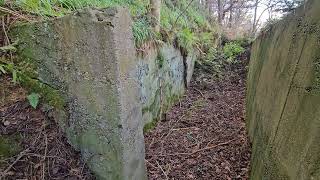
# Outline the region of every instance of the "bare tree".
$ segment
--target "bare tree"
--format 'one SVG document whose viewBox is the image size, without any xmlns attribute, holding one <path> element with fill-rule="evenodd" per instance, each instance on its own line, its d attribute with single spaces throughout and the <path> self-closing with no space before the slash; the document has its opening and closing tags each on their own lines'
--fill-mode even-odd
<svg viewBox="0 0 320 180">
<path fill-rule="evenodd" d="M 254 9 L 254 16 L 252 30 L 251 34 L 254 35 L 256 31 L 257 23 L 257 13 L 259 2 L 259 0 L 255 0 Z"/>
<path fill-rule="evenodd" d="M 217 0 L 217 4 L 218 8 L 217 10 L 218 18 L 218 22 L 221 26 L 222 22 L 222 13 L 223 7 L 222 9 L 222 4 L 221 0 Z"/>
</svg>

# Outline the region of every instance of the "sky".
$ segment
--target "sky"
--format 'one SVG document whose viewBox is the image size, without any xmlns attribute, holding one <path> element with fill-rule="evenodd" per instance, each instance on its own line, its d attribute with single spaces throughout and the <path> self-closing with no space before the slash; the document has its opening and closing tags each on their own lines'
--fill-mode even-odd
<svg viewBox="0 0 320 180">
<path fill-rule="evenodd" d="M 265 11 L 263 14 L 264 9 L 266 9 L 266 6 L 262 4 L 260 4 L 260 6 L 258 8 L 257 12 L 257 16 L 258 18 L 261 14 L 262 13 L 263 13 L 260 20 L 261 23 L 265 23 L 267 20 L 269 16 L 268 13 L 268 11 Z"/>
<path fill-rule="evenodd" d="M 261 14 L 261 17 L 259 23 L 261 26 L 259 28 L 263 27 L 263 26 L 267 21 L 269 18 L 269 14 L 268 10 L 264 11 L 267 7 L 265 4 L 270 1 L 268 0 L 262 0 L 258 7 L 257 14 L 257 19 Z M 279 18 L 283 15 L 281 13 L 277 13 L 273 12 L 273 18 Z"/>
</svg>

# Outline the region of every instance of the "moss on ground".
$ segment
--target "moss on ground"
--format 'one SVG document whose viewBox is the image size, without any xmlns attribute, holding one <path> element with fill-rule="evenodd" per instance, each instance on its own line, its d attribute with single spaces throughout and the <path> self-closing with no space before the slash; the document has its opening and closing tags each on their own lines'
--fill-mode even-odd
<svg viewBox="0 0 320 180">
<path fill-rule="evenodd" d="M 2 160 L 13 156 L 19 153 L 22 149 L 21 145 L 20 147 L 20 142 L 21 138 L 19 135 L 13 134 L 15 135 L 1 135 L 0 138 L 0 160 Z"/>
</svg>

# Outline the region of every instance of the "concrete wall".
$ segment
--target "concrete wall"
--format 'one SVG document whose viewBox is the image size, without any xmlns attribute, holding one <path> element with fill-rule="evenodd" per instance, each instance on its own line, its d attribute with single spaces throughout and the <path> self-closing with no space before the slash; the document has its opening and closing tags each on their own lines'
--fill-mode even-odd
<svg viewBox="0 0 320 180">
<path fill-rule="evenodd" d="M 190 81 L 193 71 L 196 54 L 192 54 L 183 56 L 180 51 L 170 45 L 165 45 L 158 51 L 151 49 L 143 54 L 137 55 L 134 45 L 131 27 L 131 20 L 127 10 L 120 8 L 101 9 L 87 9 L 58 19 L 17 26 L 10 33 L 13 41 L 19 40 L 18 53 L 21 62 L 31 65 L 31 70 L 24 74 L 32 74 L 33 79 L 24 78 L 25 84 L 41 94 L 48 104 L 55 108 L 51 113 L 66 133 L 71 144 L 81 152 L 83 158 L 98 179 L 119 180 L 141 180 L 146 179 L 144 158 L 144 148 L 143 129 L 144 125 L 158 118 L 160 113 L 165 111 L 180 96 L 184 93 L 187 85 Z"/>
<path fill-rule="evenodd" d="M 139 71 L 138 78 L 141 90 L 141 100 L 143 108 L 142 110 L 143 114 L 143 121 L 145 124 L 152 123 L 159 119 L 160 112 L 164 113 L 165 111 L 183 95 L 191 79 L 193 72 L 194 68 L 194 64 L 197 56 L 196 53 L 191 53 L 184 57 L 179 50 L 170 45 L 165 44 L 158 52 L 155 48 L 148 49 L 145 53 L 138 55 L 138 60 L 139 62 L 138 67 Z"/>
<path fill-rule="evenodd" d="M 34 70 L 43 85 L 48 86 L 60 92 L 61 98 L 65 99 L 65 104 L 55 107 L 55 118 L 66 132 L 71 144 L 80 150 L 83 158 L 98 179 L 117 180 L 141 180 L 146 179 L 144 153 L 144 144 L 142 116 L 142 110 L 139 98 L 140 94 L 136 77 L 137 71 L 136 65 L 137 63 L 131 28 L 131 20 L 127 10 L 122 8 L 113 8 L 104 10 L 85 10 L 58 19 L 19 26 L 11 32 L 11 37 L 15 40 L 19 39 L 18 53 L 21 60 L 33 65 Z"/>
<path fill-rule="evenodd" d="M 320 1 L 316 0 L 309 0 L 305 6 L 300 8 L 294 13 L 285 18 L 279 22 L 271 26 L 259 36 L 253 45 L 252 53 L 249 70 L 247 89 L 246 121 L 252 145 L 251 180 L 284 180 L 288 179 L 297 180 L 316 180 L 320 179 Z"/>
</svg>

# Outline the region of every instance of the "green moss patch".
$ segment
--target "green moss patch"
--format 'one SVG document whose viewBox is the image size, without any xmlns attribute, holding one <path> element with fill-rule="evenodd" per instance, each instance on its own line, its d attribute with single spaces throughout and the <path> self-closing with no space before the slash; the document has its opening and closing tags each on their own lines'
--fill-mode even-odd
<svg viewBox="0 0 320 180">
<path fill-rule="evenodd" d="M 22 149 L 20 145 L 20 143 L 21 137 L 18 135 L 1 135 L 0 138 L 0 158 L 1 160 L 4 159 L 11 157 L 19 153 Z"/>
</svg>

